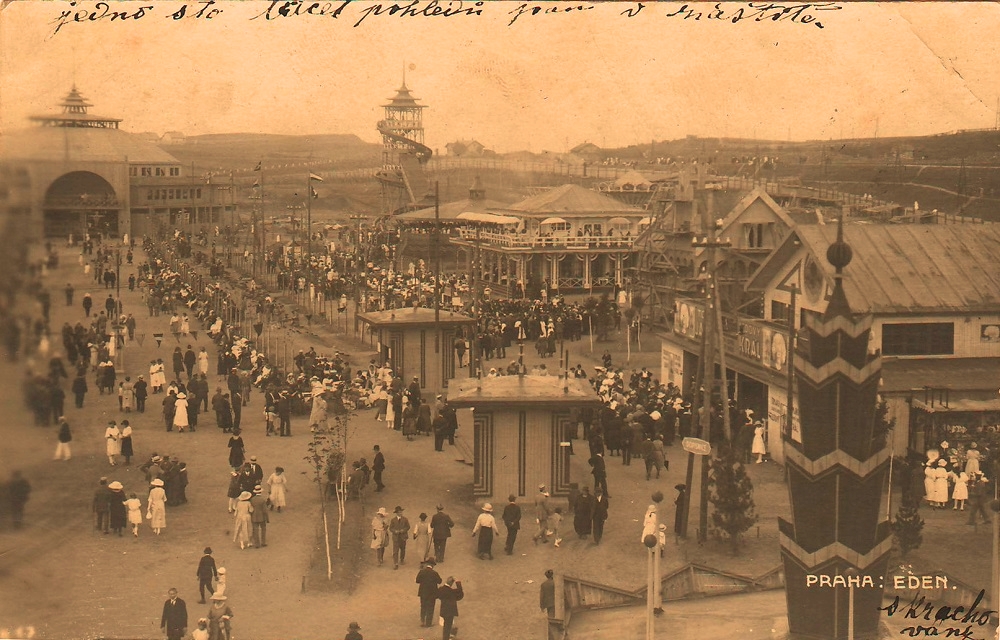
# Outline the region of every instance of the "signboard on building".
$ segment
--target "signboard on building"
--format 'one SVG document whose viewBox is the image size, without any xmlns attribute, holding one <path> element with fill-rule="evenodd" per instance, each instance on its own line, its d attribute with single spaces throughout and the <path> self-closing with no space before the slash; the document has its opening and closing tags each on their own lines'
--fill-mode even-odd
<svg viewBox="0 0 1000 640">
<path fill-rule="evenodd" d="M 1000 343 L 1000 324 L 983 324 L 981 327 L 981 342 L 986 343 Z"/>
<path fill-rule="evenodd" d="M 680 349 L 671 345 L 664 341 L 661 347 L 661 364 L 660 381 L 664 384 L 672 383 L 679 388 L 683 388 L 684 373 L 683 368 L 683 351 Z"/>
<path fill-rule="evenodd" d="M 675 303 L 675 312 L 674 329 L 675 333 L 694 340 L 701 340 L 704 318 L 704 310 L 702 306 L 683 300 L 677 300 Z"/>
<path fill-rule="evenodd" d="M 738 333 L 736 339 L 736 347 L 737 353 L 746 358 L 756 361 L 762 361 L 762 338 L 763 330 L 760 325 L 741 319 L 738 323 Z"/>
<path fill-rule="evenodd" d="M 788 349 L 788 338 L 786 334 L 780 331 L 766 327 L 761 327 L 761 361 L 764 366 L 779 371 L 787 371 Z"/>
<path fill-rule="evenodd" d="M 768 394 L 768 433 L 785 433 L 787 430 L 787 397 L 782 390 L 771 388 Z M 798 406 L 796 403 L 793 408 L 791 439 L 796 442 L 802 443 L 799 410 Z M 772 442 L 771 447 L 776 445 Z"/>
</svg>

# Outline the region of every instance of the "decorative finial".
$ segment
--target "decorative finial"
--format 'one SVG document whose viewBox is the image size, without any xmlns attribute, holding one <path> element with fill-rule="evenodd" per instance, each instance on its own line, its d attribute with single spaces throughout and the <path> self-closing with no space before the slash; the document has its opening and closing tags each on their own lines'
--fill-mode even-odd
<svg viewBox="0 0 1000 640">
<path fill-rule="evenodd" d="M 827 254 L 827 259 L 831 265 L 835 267 L 838 278 L 842 274 L 842 270 L 850 263 L 853 257 L 853 252 L 849 245 L 844 241 L 843 226 L 843 213 L 838 217 L 837 236 L 836 241 L 828 247 Z"/>
</svg>

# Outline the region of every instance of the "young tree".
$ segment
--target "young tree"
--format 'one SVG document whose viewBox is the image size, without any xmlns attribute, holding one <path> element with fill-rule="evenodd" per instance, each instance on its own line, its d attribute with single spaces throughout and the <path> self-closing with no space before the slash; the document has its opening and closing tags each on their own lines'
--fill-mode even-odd
<svg viewBox="0 0 1000 640">
<path fill-rule="evenodd" d="M 709 500 L 716 510 L 712 513 L 713 525 L 726 533 L 729 537 L 734 555 L 738 554 L 742 535 L 758 521 L 753 498 L 753 486 L 743 464 L 737 460 L 734 452 L 731 447 L 723 447 L 719 457 L 712 460 L 709 481 Z"/>
<path fill-rule="evenodd" d="M 922 543 L 922 530 L 925 522 L 919 515 L 917 508 L 910 504 L 904 504 L 898 509 L 896 517 L 891 524 L 895 542 L 898 547 L 903 558 L 911 551 L 920 547 Z"/>
</svg>

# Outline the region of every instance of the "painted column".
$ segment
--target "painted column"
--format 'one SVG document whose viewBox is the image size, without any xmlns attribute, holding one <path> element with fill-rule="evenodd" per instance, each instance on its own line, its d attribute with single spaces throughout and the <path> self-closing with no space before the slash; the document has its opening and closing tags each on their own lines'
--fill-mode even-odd
<svg viewBox="0 0 1000 640">
<path fill-rule="evenodd" d="M 588 289 L 592 288 L 591 281 L 592 276 L 591 273 L 591 256 L 588 254 L 582 254 L 583 263 L 583 288 Z"/>
<path fill-rule="evenodd" d="M 851 261 L 851 250 L 843 240 L 842 222 L 837 241 L 828 248 L 827 259 L 836 269 L 834 289 L 823 319 L 807 318 L 809 353 L 795 364 L 802 442 L 796 442 L 786 432 L 783 442 L 793 522 L 779 519 L 779 541 L 784 571 L 790 638 L 878 638 L 884 583 L 893 536 L 887 521 L 880 522 L 882 492 L 888 475 L 890 449 L 886 446 L 887 434 L 875 420 L 875 407 L 881 374 L 879 358 L 867 354 L 872 317 L 854 318 L 843 290 L 841 270 Z M 831 586 L 818 588 L 824 577 Z"/>
</svg>

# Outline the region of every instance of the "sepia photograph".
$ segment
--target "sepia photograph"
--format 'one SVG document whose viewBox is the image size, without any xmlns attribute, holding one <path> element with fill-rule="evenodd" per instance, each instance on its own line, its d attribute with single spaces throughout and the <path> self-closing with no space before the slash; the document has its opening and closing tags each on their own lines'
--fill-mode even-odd
<svg viewBox="0 0 1000 640">
<path fill-rule="evenodd" d="M 0 0 L 0 640 L 880 640 L 928 637 L 1000 640 L 1000 50 L 1000 4 L 981 2 L 692 2 L 449 0 Z"/>
</svg>

